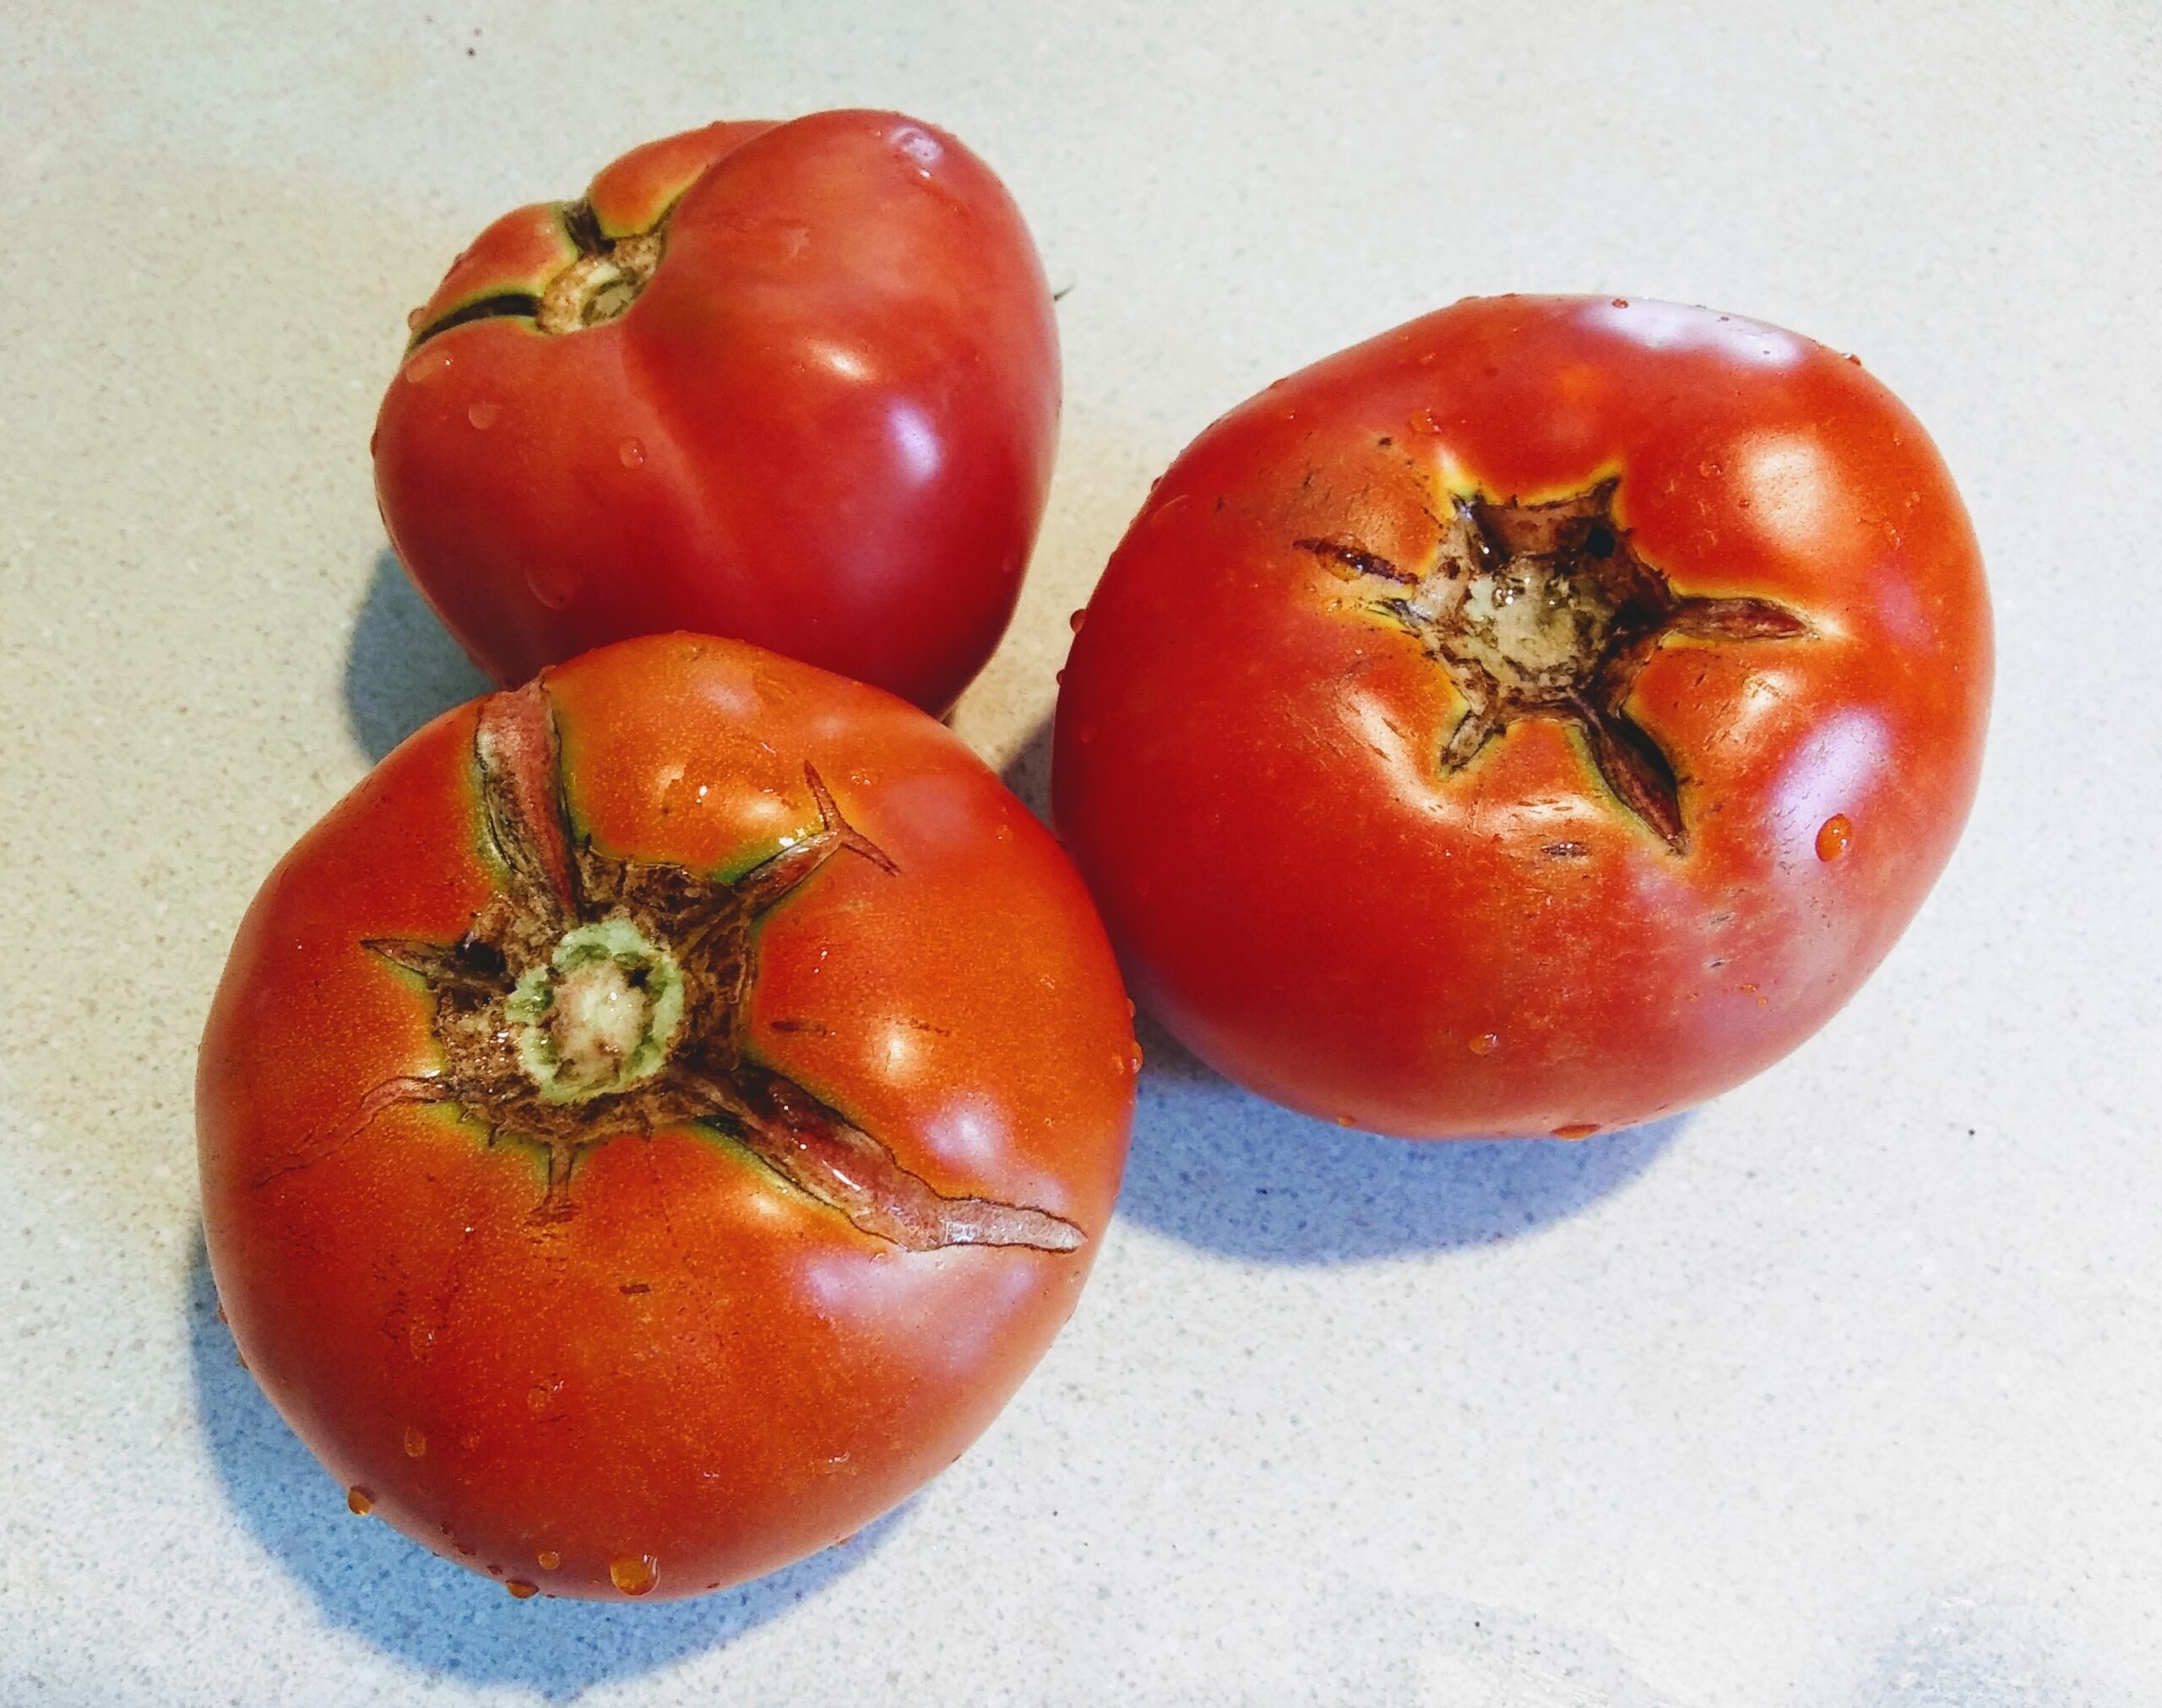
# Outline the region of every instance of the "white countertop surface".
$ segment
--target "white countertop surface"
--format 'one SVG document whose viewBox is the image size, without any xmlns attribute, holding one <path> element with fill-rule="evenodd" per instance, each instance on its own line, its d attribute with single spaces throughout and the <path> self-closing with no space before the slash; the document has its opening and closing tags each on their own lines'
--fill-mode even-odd
<svg viewBox="0 0 2162 1708">
<path fill-rule="evenodd" d="M 2149 0 L 2033 9 L 2015 4 L 1163 4 L 296 5 L 11 0 L 0 23 L 0 206 L 11 251 L 0 332 L 0 1704 L 1428 1703 L 1448 1708 L 1973 1708 L 2162 1702 L 2161 915 L 2154 896 L 2162 819 L 2162 18 Z M 1122 1210 L 1078 1316 L 1016 1402 L 953 1472 L 849 1545 L 742 1590 L 669 1607 L 523 1603 L 356 1518 L 258 1395 L 214 1316 L 195 1206 L 193 1042 L 239 911 L 279 853 L 395 740 L 478 681 L 401 582 L 374 513 L 366 441 L 410 306 L 484 221 L 516 203 L 571 194 L 626 145 L 702 121 L 845 105 L 891 105 L 954 129 L 1007 178 L 1061 287 L 1067 424 L 1054 499 L 1018 622 L 957 724 L 1035 803 L 1065 625 L 1154 473 L 1211 417 L 1285 371 L 1467 292 L 1577 289 L 1713 302 L 1858 350 L 1927 423 L 1965 490 L 1993 575 L 2002 655 L 1991 759 L 1969 837 L 1918 924 L 1853 1006 L 1786 1063 L 1692 1117 L 1579 1145 L 1417 1147 L 1339 1132 L 1257 1103 L 1151 1037 Z"/>
</svg>

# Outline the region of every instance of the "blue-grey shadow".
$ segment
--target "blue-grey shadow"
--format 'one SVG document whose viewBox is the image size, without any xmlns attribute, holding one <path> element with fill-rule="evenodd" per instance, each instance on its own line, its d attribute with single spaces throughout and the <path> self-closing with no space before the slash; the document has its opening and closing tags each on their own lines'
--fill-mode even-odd
<svg viewBox="0 0 2162 1708">
<path fill-rule="evenodd" d="M 1486 1244 L 1519 1236 L 1577 1213 L 1636 1179 L 1681 1131 L 1686 1114 L 1583 1140 L 1401 1141 L 1347 1130 L 1282 1109 L 1236 1087 L 1188 1053 L 1143 1013 L 1136 1018 L 1143 1058 L 1130 1160 L 1118 1206 L 1122 1215 L 1189 1244 L 1241 1258 L 1288 1264 L 1327 1265 Z M 1001 770 L 1008 787 L 1048 823 L 1052 721 L 1046 718 Z"/>
<path fill-rule="evenodd" d="M 393 551 L 386 546 L 376 556 L 370 580 L 349 640 L 343 684 L 348 726 L 355 741 L 372 762 L 378 761 L 410 735 L 442 712 L 489 691 L 494 686 L 472 663 L 415 589 Z"/>
<path fill-rule="evenodd" d="M 1350 1130 L 1291 1112 L 1239 1088 L 1188 1054 L 1143 1015 L 1136 1022 L 1144 1055 L 1129 1164 L 1118 1207 L 1122 1215 L 1188 1244 L 1245 1259 L 1284 1264 L 1328 1265 L 1490 1244 L 1521 1236 L 1579 1212 L 1627 1185 L 1648 1168 L 1686 1125 L 1686 1114 L 1583 1140 L 1403 1141 Z"/>
<path fill-rule="evenodd" d="M 190 1344 L 198 1413 L 227 1496 L 243 1524 L 266 1551 L 307 1589 L 327 1616 L 421 1673 L 482 1685 L 519 1685 L 550 1700 L 572 1700 L 595 1685 L 662 1667 L 690 1654 L 726 1643 L 803 1602 L 866 1559 L 904 1522 L 905 1505 L 838 1545 L 746 1586 L 690 1600 L 639 1606 L 509 1597 L 501 1585 L 442 1560 L 379 1522 L 351 1516 L 333 1483 L 237 1362 L 233 1340 L 218 1316 L 215 1288 L 198 1233 L 189 1280 Z"/>
</svg>

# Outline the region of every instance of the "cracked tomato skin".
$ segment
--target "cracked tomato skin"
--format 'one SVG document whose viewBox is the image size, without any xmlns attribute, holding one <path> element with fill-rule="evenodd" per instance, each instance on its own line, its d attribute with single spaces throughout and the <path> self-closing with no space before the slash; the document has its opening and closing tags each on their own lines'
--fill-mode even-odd
<svg viewBox="0 0 2162 1708">
<path fill-rule="evenodd" d="M 504 216 L 476 239 L 412 318 L 416 339 L 384 398 L 372 443 L 379 506 L 396 551 L 422 593 L 477 663 L 503 685 L 613 639 L 678 629 L 734 636 L 891 691 L 936 713 L 948 708 L 997 646 L 1012 613 L 1046 499 L 1057 435 L 1061 374 L 1051 296 L 1025 224 L 998 178 L 953 137 L 895 113 L 834 111 L 783 123 L 724 122 L 644 146 L 604 170 L 582 203 L 532 205 Z M 658 230 L 659 262 L 640 290 L 604 297 L 569 331 L 546 332 L 540 306 L 582 254 Z"/>
<path fill-rule="evenodd" d="M 766 1080 L 813 1090 L 948 1201 L 965 1193 L 1039 1208 L 1072 1226 L 1078 1250 L 968 1244 L 914 1250 L 866 1233 L 710 1125 L 594 1135 L 549 1213 L 549 1156 L 458 1104 L 394 1099 L 356 1125 L 354 1114 L 378 1087 L 424 1083 L 444 1066 L 421 981 L 385 956 L 386 941 L 454 945 L 506 883 L 477 793 L 475 724 L 508 694 L 448 712 L 398 748 L 296 845 L 267 881 L 241 925 L 202 1043 L 197 1097 L 205 1234 L 220 1299 L 244 1362 L 360 1510 L 523 1594 L 681 1597 L 758 1575 L 848 1536 L 949 1464 L 991 1419 L 1070 1315 L 1111 1212 L 1123 1163 L 1136 1069 L 1124 991 L 1089 897 L 1049 835 L 948 729 L 887 694 L 733 642 L 676 636 L 626 642 L 545 673 L 568 823 L 595 849 L 736 881 L 818 827 L 804 767 L 814 766 L 850 825 L 894 870 L 843 850 L 759 917 L 746 1039 Z"/>
<path fill-rule="evenodd" d="M 1978 546 L 1945 467 L 1915 419 L 1856 362 L 1779 328 L 1696 308 L 1588 297 L 1467 300 L 1281 380 L 1211 426 L 1171 465 L 1116 551 L 1080 622 L 1057 711 L 1053 794 L 1058 829 L 1095 893 L 1136 995 L 1199 1057 L 1248 1088 L 1310 1114 L 1404 1136 L 1582 1135 L 1648 1120 L 1710 1097 L 1773 1063 L 1831 1017 L 1889 950 L 1949 856 L 1977 784 L 1991 672 L 1991 623 Z M 1475 708 L 1500 702 L 1478 647 L 1513 632 L 1538 664 L 1537 626 L 1507 631 L 1501 609 L 1547 566 L 1506 558 L 1501 510 L 1524 529 L 1576 504 L 1582 549 L 1650 567 L 1654 593 L 1628 645 L 1533 710 L 1464 727 Z M 1447 625 L 1475 607 L 1487 626 L 1468 642 Z M 1451 540 L 1465 556 L 1454 583 L 1436 572 Z"/>
</svg>

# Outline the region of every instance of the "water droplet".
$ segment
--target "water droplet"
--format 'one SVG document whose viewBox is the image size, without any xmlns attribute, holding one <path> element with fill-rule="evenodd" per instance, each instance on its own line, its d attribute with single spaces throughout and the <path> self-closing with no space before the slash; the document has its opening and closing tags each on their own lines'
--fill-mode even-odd
<svg viewBox="0 0 2162 1708">
<path fill-rule="evenodd" d="M 417 1458 L 424 1456 L 428 1444 L 424 1432 L 416 1426 L 408 1425 L 404 1432 L 403 1445 L 405 1451 L 408 1457 Z"/>
<path fill-rule="evenodd" d="M 1815 840 L 1815 851 L 1819 860 L 1828 863 L 1839 859 L 1849 851 L 1852 839 L 1853 829 L 1850 820 L 1844 814 L 1834 814 L 1820 827 Z"/>
<path fill-rule="evenodd" d="M 409 330 L 416 331 L 422 326 L 426 318 L 426 306 L 421 304 L 410 310 L 405 320 Z"/>
<path fill-rule="evenodd" d="M 561 1565 L 561 1555 L 555 1550 L 543 1550 L 537 1554 L 536 1562 L 541 1570 L 553 1571 Z"/>
<path fill-rule="evenodd" d="M 1611 306 L 1616 308 L 1626 308 L 1630 305 L 1627 298 L 1617 297 L 1611 300 Z"/>
<path fill-rule="evenodd" d="M 1066 675 L 1066 670 L 1062 668 L 1055 672 L 1055 686 L 1062 686 Z"/>
<path fill-rule="evenodd" d="M 372 1510 L 374 1504 L 374 1498 L 369 1490 L 356 1485 L 347 1489 L 346 1499 L 349 1509 L 356 1516 L 367 1516 Z"/>
<path fill-rule="evenodd" d="M 551 1407 L 562 1385 L 559 1378 L 551 1377 L 531 1385 L 526 1396 L 529 1410 L 535 1416 L 544 1415 Z"/>
<path fill-rule="evenodd" d="M 402 371 L 403 378 L 409 382 L 417 384 L 431 382 L 448 371 L 453 364 L 452 354 L 448 351 L 430 346 L 419 350 L 407 361 Z"/>
<path fill-rule="evenodd" d="M 1861 359 L 1858 355 L 1850 354 L 1844 359 L 1850 365 L 1861 366 Z"/>
<path fill-rule="evenodd" d="M 532 1597 L 538 1593 L 538 1586 L 525 1580 L 507 1580 L 504 1587 L 513 1597 L 522 1600 Z"/>
<path fill-rule="evenodd" d="M 903 125 L 889 133 L 889 140 L 896 150 L 911 162 L 921 176 L 928 178 L 944 152 L 937 138 L 918 127 Z"/>
<path fill-rule="evenodd" d="M 1567 1141 L 1578 1141 L 1589 1137 L 1600 1130 L 1598 1123 L 1580 1122 L 1563 1125 L 1553 1130 L 1552 1137 Z"/>
<path fill-rule="evenodd" d="M 1069 626 L 1072 632 L 1078 633 L 1084 625 L 1088 614 L 1086 606 L 1074 610 L 1069 615 Z"/>
<path fill-rule="evenodd" d="M 551 567 L 536 564 L 527 569 L 526 577 L 529 588 L 536 600 L 547 609 L 559 610 L 568 608 L 573 601 L 575 588 L 570 578 Z"/>
<path fill-rule="evenodd" d="M 1137 1075 L 1144 1065 L 1144 1055 L 1138 1044 L 1132 1046 L 1128 1060 L 1131 1070 Z"/>
<path fill-rule="evenodd" d="M 501 405 L 487 401 L 477 401 L 468 407 L 467 416 L 470 423 L 476 430 L 486 431 L 493 426 L 501 416 Z"/>
<path fill-rule="evenodd" d="M 1352 1117 L 1341 1114 L 1334 1118 L 1335 1124 L 1340 1127 L 1347 1129 L 1354 1128 L 1356 1124 Z"/>
<path fill-rule="evenodd" d="M 653 1556 L 642 1555 L 616 1559 L 609 1564 L 609 1575 L 615 1586 L 626 1596 L 638 1597 L 649 1592 L 655 1585 L 658 1576 L 658 1562 Z"/>
<path fill-rule="evenodd" d="M 646 461 L 646 449 L 638 437 L 625 437 L 620 443 L 618 448 L 619 460 L 625 468 L 633 469 L 643 467 Z"/>
<path fill-rule="evenodd" d="M 1467 1048 L 1472 1055 L 1482 1056 L 1491 1053 L 1498 1046 L 1500 1040 L 1497 1033 L 1487 1032 L 1472 1037 L 1467 1040 Z"/>
</svg>

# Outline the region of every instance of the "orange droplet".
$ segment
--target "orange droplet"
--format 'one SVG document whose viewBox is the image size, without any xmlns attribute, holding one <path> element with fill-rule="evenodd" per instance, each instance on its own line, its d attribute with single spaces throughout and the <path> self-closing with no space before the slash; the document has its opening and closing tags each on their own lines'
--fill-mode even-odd
<svg viewBox="0 0 2162 1708">
<path fill-rule="evenodd" d="M 409 311 L 405 321 L 410 330 L 417 331 L 424 323 L 426 317 L 425 305 L 416 306 Z"/>
<path fill-rule="evenodd" d="M 364 1488 L 356 1485 L 347 1490 L 346 1499 L 349 1509 L 356 1516 L 367 1516 L 372 1510 L 374 1504 L 374 1496 Z"/>
<path fill-rule="evenodd" d="M 1578 1141 L 1592 1136 L 1600 1130 L 1598 1123 L 1571 1123 L 1556 1128 L 1551 1134 L 1554 1138 L 1567 1141 Z"/>
<path fill-rule="evenodd" d="M 1335 1124 L 1343 1128 L 1351 1128 L 1355 1126 L 1355 1123 L 1353 1118 L 1348 1115 L 1339 1115 L 1334 1118 Z"/>
<path fill-rule="evenodd" d="M 529 567 L 525 575 L 529 588 L 540 604 L 551 610 L 560 610 L 567 608 L 573 601 L 575 585 L 566 577 L 561 577 L 551 567 L 536 565 Z"/>
<path fill-rule="evenodd" d="M 646 451 L 640 440 L 635 437 L 627 437 L 621 442 L 618 449 L 619 460 L 625 468 L 634 469 L 643 467 L 646 461 Z"/>
<path fill-rule="evenodd" d="M 479 401 L 470 405 L 467 414 L 469 422 L 475 430 L 486 431 L 493 426 L 501 416 L 501 406 L 494 402 Z"/>
<path fill-rule="evenodd" d="M 1069 626 L 1072 632 L 1078 633 L 1083 628 L 1088 615 L 1087 609 L 1085 607 L 1074 610 L 1069 615 Z"/>
<path fill-rule="evenodd" d="M 1844 814 L 1834 814 L 1821 826 L 1815 840 L 1815 849 L 1818 859 L 1828 863 L 1837 860 L 1845 854 L 1851 843 L 1853 831 L 1851 821 Z"/>
<path fill-rule="evenodd" d="M 529 1599 L 539 1592 L 535 1584 L 522 1580 L 507 1580 L 504 1586 L 508 1592 L 515 1599 Z"/>
<path fill-rule="evenodd" d="M 427 1446 L 426 1435 L 417 1426 L 408 1425 L 404 1432 L 403 1443 L 405 1453 L 410 1457 L 418 1458 L 425 1455 Z"/>
<path fill-rule="evenodd" d="M 1467 1040 L 1467 1049 L 1474 1055 L 1482 1056 L 1490 1053 L 1497 1046 L 1500 1041 L 1497 1034 L 1489 1032 L 1475 1035 Z"/>
<path fill-rule="evenodd" d="M 1138 1044 L 1132 1047 L 1129 1057 L 1129 1064 L 1132 1071 L 1138 1074 L 1144 1064 L 1143 1054 Z"/>
<path fill-rule="evenodd" d="M 609 1573 L 611 1582 L 624 1596 L 642 1597 L 652 1590 L 658 1579 L 658 1564 L 655 1557 L 641 1555 L 620 1559 L 610 1563 Z"/>
<path fill-rule="evenodd" d="M 553 1571 L 561 1565 L 561 1555 L 555 1550 L 543 1550 L 537 1554 L 536 1562 L 541 1570 Z"/>
</svg>

